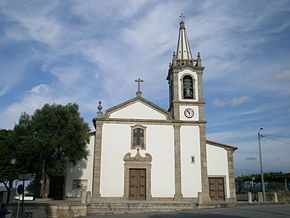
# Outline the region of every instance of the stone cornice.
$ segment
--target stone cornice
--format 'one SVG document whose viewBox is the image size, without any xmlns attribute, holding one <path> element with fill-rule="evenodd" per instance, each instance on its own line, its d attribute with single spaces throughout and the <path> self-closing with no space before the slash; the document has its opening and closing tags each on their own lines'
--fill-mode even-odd
<svg viewBox="0 0 290 218">
<path fill-rule="evenodd" d="M 173 120 L 157 120 L 139 119 L 128 119 L 114 118 L 110 118 L 108 119 L 97 119 L 96 118 L 95 123 L 100 125 L 103 124 L 107 123 L 126 124 L 136 124 L 136 123 L 144 125 L 173 125 L 177 124 L 183 126 L 196 126 L 207 123 L 207 121 L 191 121 Z"/>
</svg>

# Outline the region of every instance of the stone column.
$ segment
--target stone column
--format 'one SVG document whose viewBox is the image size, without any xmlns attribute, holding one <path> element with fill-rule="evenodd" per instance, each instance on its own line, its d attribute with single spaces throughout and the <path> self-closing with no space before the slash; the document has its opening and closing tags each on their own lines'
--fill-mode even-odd
<svg viewBox="0 0 290 218">
<path fill-rule="evenodd" d="M 230 191 L 229 195 L 230 193 L 230 199 L 228 200 L 232 201 L 236 201 L 235 183 L 234 173 L 233 158 L 233 150 L 231 149 L 226 149 L 227 151 L 227 156 L 228 168 L 229 184 Z"/>
<path fill-rule="evenodd" d="M 250 192 L 248 192 L 248 203 L 252 203 L 252 193 Z"/>
<path fill-rule="evenodd" d="M 101 157 L 102 139 L 102 129 L 103 123 L 97 123 L 96 121 L 96 130 L 95 141 L 94 152 L 93 177 L 93 190 L 92 197 L 95 198 L 99 198 L 100 196 L 100 180 L 101 162 Z"/>
<path fill-rule="evenodd" d="M 181 89 L 179 87 L 179 82 L 180 82 L 178 78 L 178 74 L 179 72 L 175 70 L 173 70 L 173 100 L 172 104 L 173 102 L 173 116 L 174 120 L 180 120 L 180 115 L 179 106 L 178 101 L 179 103 L 179 92 L 181 92 Z"/>
<path fill-rule="evenodd" d="M 180 125 L 174 124 L 174 150 L 175 168 L 175 192 L 174 199 L 178 200 L 183 198 L 182 192 L 181 177 L 181 160 L 180 141 Z"/>
<path fill-rule="evenodd" d="M 277 204 L 278 200 L 278 197 L 277 192 L 272 193 L 274 194 L 274 202 L 276 202 Z"/>
<path fill-rule="evenodd" d="M 203 200 L 204 202 L 209 201 L 210 201 L 209 192 L 208 174 L 207 171 L 207 156 L 206 145 L 205 128 L 205 124 L 200 124 L 199 128 L 200 130 L 200 152 L 201 168 L 201 172 L 202 190 Z"/>
<path fill-rule="evenodd" d="M 198 85 L 197 83 L 198 87 L 197 86 L 198 90 L 198 94 L 197 98 L 198 96 L 198 101 L 200 102 L 204 102 L 203 94 L 203 90 L 202 77 L 203 72 L 202 70 L 198 70 L 197 73 L 197 81 Z"/>
<path fill-rule="evenodd" d="M 263 193 L 262 192 L 258 192 L 258 200 L 259 202 L 263 202 L 264 201 L 263 197 Z"/>
</svg>

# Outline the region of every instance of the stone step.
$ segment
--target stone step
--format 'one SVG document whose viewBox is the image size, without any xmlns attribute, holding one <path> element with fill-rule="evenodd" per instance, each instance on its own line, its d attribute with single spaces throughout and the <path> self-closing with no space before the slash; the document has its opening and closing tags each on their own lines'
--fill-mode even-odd
<svg viewBox="0 0 290 218">
<path fill-rule="evenodd" d="M 87 215 L 98 215 L 103 214 L 101 215 L 116 214 L 136 213 L 149 212 L 171 212 L 185 210 L 191 210 L 197 207 L 194 204 L 190 202 L 152 202 L 148 203 L 144 202 L 125 202 L 121 203 L 103 202 L 94 202 L 96 203 L 91 203 L 87 205 Z"/>
</svg>

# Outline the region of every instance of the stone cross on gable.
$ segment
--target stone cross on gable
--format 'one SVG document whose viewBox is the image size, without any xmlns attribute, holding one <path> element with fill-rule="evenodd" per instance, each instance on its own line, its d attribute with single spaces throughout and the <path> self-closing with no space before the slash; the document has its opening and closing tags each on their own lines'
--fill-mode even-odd
<svg viewBox="0 0 290 218">
<path fill-rule="evenodd" d="M 134 81 L 138 83 L 138 89 L 136 93 L 137 96 L 141 96 L 142 94 L 141 90 L 140 89 L 140 83 L 145 81 L 143 80 L 141 80 L 140 78 Z"/>
</svg>

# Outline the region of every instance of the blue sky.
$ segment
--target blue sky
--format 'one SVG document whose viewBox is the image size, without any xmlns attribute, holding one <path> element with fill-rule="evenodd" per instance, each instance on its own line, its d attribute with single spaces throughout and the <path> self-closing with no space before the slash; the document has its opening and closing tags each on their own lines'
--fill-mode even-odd
<svg viewBox="0 0 290 218">
<path fill-rule="evenodd" d="M 91 120 L 96 114 L 99 99 L 103 102 L 104 110 L 135 96 L 136 86 L 134 80 L 140 77 L 146 81 L 142 85 L 143 97 L 164 108 L 168 109 L 168 85 L 166 80 L 168 65 L 171 60 L 172 52 L 176 50 L 179 22 L 179 16 L 181 12 L 186 16 L 185 21 L 192 52 L 194 56 L 200 51 L 204 67 L 204 93 L 206 101 L 207 139 L 240 147 L 235 153 L 235 162 L 236 174 L 257 173 L 259 168 L 258 155 L 257 133 L 260 127 L 264 127 L 262 134 L 267 135 L 262 140 L 264 170 L 290 172 L 290 28 L 290 0 L 284 0 L 202 1 L 155 1 L 145 0 L 99 1 L 95 0 L 79 1 L 36 0 L 22 1 L 0 0 L 0 128 L 12 128 L 22 112 L 32 113 L 46 103 L 66 104 L 72 102 L 79 104 L 81 114 L 93 129 Z"/>
</svg>

